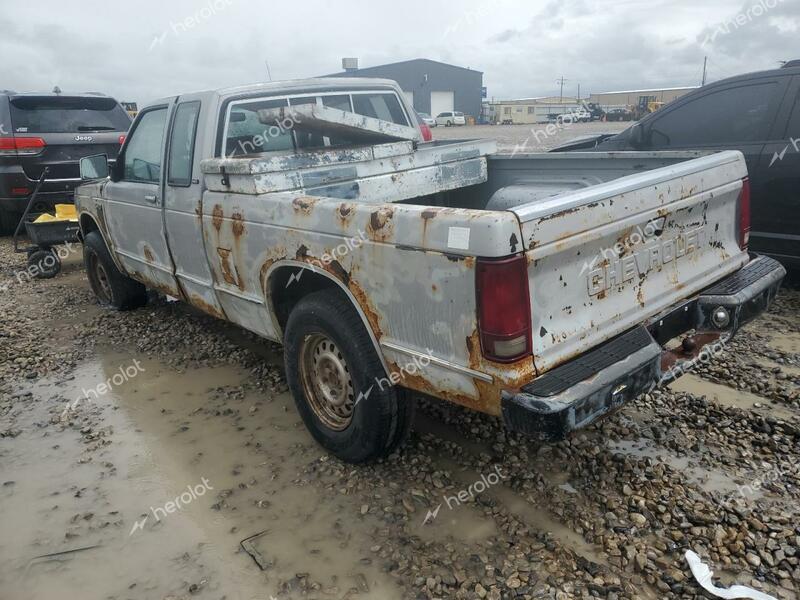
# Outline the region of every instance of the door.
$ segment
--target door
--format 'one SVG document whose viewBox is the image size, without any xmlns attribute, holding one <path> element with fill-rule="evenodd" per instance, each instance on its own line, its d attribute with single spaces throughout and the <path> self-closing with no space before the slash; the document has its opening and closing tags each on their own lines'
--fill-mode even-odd
<svg viewBox="0 0 800 600">
<path fill-rule="evenodd" d="M 765 147 L 757 170 L 751 174 L 751 179 L 758 183 L 758 191 L 753 194 L 754 205 L 751 220 L 751 241 L 750 246 L 753 250 L 767 254 L 796 265 L 800 264 L 800 77 L 795 77 L 781 111 L 781 115 L 776 124 L 776 132 Z"/>
<path fill-rule="evenodd" d="M 199 164 L 207 144 L 207 128 L 199 126 L 206 118 L 211 108 L 202 102 L 201 94 L 180 96 L 172 114 L 167 143 L 167 155 L 164 191 L 164 217 L 170 251 L 175 267 L 175 274 L 185 301 L 214 316 L 226 318 L 214 290 L 211 270 L 206 252 L 201 220 L 203 187 Z"/>
<path fill-rule="evenodd" d="M 122 265 L 130 276 L 163 293 L 176 297 L 181 297 L 175 276 L 172 262 L 166 240 L 162 208 L 162 167 L 164 156 L 164 139 L 169 110 L 168 104 L 147 109 L 139 114 L 118 160 L 119 181 L 110 181 L 105 187 L 103 205 L 106 223 L 111 235 L 110 241 Z"/>
<path fill-rule="evenodd" d="M 431 91 L 431 109 L 430 114 L 434 117 L 444 112 L 454 112 L 454 91 Z"/>
</svg>

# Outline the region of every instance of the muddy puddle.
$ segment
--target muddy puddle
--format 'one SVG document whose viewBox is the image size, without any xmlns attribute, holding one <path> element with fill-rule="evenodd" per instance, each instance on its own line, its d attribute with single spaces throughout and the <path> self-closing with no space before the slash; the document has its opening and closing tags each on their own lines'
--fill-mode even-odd
<svg viewBox="0 0 800 600">
<path fill-rule="evenodd" d="M 304 429 L 287 393 L 269 397 L 245 392 L 241 386 L 248 374 L 236 368 L 209 368 L 178 373 L 155 362 L 118 354 L 82 364 L 68 379 L 45 379 L 23 390 L 25 406 L 18 416 L 16 438 L 0 438 L 2 522 L 0 541 L 0 596 L 18 600 L 48 598 L 161 598 L 169 595 L 250 600 L 302 597 L 298 589 L 310 581 L 318 584 L 320 596 L 340 598 L 400 598 L 398 589 L 372 558 L 373 524 L 369 515 L 359 516 L 349 497 L 323 499 L 302 475 L 306 466 L 324 456 Z M 58 424 L 63 409 L 74 411 L 75 428 Z M 240 549 L 241 540 L 260 533 L 248 547 L 253 556 Z"/>
<path fill-rule="evenodd" d="M 800 332 L 772 332 L 770 335 L 769 345 L 773 348 L 790 354 L 800 354 Z"/>
<path fill-rule="evenodd" d="M 696 396 L 705 396 L 709 399 L 721 405 L 751 411 L 789 421 L 797 419 L 800 415 L 795 411 L 778 403 L 751 393 L 708 381 L 692 374 L 686 374 L 672 382 L 669 386 L 673 391 L 689 393 Z"/>
<path fill-rule="evenodd" d="M 622 440 L 608 443 L 609 450 L 613 453 L 627 454 L 637 458 L 648 458 L 666 464 L 686 477 L 687 482 L 695 485 L 702 490 L 712 494 L 723 495 L 734 493 L 743 485 L 747 483 L 719 470 L 710 469 L 700 463 L 698 459 L 687 456 L 681 456 L 665 448 L 656 446 L 644 439 L 638 440 Z M 752 497 L 760 498 L 763 494 L 758 490 Z"/>
</svg>

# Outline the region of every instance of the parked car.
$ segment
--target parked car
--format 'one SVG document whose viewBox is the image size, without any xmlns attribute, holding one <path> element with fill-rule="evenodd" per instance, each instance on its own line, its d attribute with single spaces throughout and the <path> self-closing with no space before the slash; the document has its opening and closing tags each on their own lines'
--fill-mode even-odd
<svg viewBox="0 0 800 600">
<path fill-rule="evenodd" d="M 786 271 L 768 257 L 751 258 L 747 251 L 748 183 L 744 159 L 739 151 L 696 157 L 696 153 L 642 153 L 595 155 L 492 155 L 494 141 L 450 141 L 420 145 L 415 113 L 396 84 L 382 80 L 334 78 L 254 85 L 164 98 L 141 109 L 115 165 L 102 155 L 81 159 L 82 174 L 88 181 L 76 193 L 88 280 L 100 303 L 122 310 L 142 306 L 151 287 L 284 345 L 285 373 L 299 413 L 315 439 L 343 461 L 359 462 L 387 455 L 402 441 L 413 420 L 413 391 L 501 417 L 508 429 L 558 438 L 585 426 L 661 382 L 668 382 L 710 356 L 744 324 L 770 305 Z M 260 138 L 280 125 L 275 143 Z"/>
<path fill-rule="evenodd" d="M 437 121 L 427 113 L 422 112 L 417 114 L 423 122 L 430 127 L 437 127 Z"/>
<path fill-rule="evenodd" d="M 588 122 L 592 120 L 592 115 L 584 109 L 578 109 L 574 110 L 571 110 L 565 113 L 558 114 L 555 121 L 560 124 L 581 122 L 582 123 Z"/>
<path fill-rule="evenodd" d="M 664 106 L 618 135 L 605 134 L 559 147 L 553 151 L 587 150 L 596 151 L 635 150 L 651 151 L 696 149 L 704 151 L 737 150 L 743 153 L 747 164 L 752 194 L 752 213 L 751 249 L 778 259 L 788 265 L 800 268 L 800 67 L 796 62 L 779 69 L 748 74 L 718 81 L 698 89 Z"/>
<path fill-rule="evenodd" d="M 461 112 L 442 112 L 437 115 L 436 120 L 437 125 L 442 125 L 447 127 L 454 126 L 461 126 L 466 125 L 466 120 L 464 114 Z"/>
<path fill-rule="evenodd" d="M 56 93 L 20 93 L 0 89 L 0 233 L 11 233 L 16 228 L 31 194 L 45 167 L 49 167 L 48 176 L 37 197 L 33 212 L 53 212 L 55 204 L 72 203 L 74 188 L 80 183 L 79 158 L 101 152 L 114 159 L 131 122 L 130 117 L 115 99 L 101 94 L 91 93 L 72 95 Z"/>
<path fill-rule="evenodd" d="M 633 119 L 633 115 L 631 111 L 625 108 L 612 108 L 606 112 L 606 120 L 609 121 L 619 122 L 630 121 Z"/>
</svg>

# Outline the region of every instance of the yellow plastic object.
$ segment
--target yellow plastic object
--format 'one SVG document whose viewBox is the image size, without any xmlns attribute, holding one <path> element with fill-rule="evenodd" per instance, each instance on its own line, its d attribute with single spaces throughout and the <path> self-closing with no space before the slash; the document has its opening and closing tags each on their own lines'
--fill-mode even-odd
<svg viewBox="0 0 800 600">
<path fill-rule="evenodd" d="M 55 204 L 56 218 L 58 220 L 69 220 L 76 221 L 78 220 L 75 206 L 72 204 Z"/>
<path fill-rule="evenodd" d="M 55 216 L 50 214 L 44 213 L 35 219 L 34 223 L 40 223 L 58 221 L 76 221 L 78 220 L 75 206 L 71 204 L 55 204 Z"/>
</svg>

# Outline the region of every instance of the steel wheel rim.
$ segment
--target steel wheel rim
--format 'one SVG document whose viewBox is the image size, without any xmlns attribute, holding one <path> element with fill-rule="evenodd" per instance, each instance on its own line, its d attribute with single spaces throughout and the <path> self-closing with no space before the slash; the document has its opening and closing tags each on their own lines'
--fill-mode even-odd
<svg viewBox="0 0 800 600">
<path fill-rule="evenodd" d="M 112 297 L 111 286 L 107 272 L 95 253 L 90 253 L 90 270 L 91 278 L 95 292 L 102 302 L 111 303 Z"/>
<path fill-rule="evenodd" d="M 319 333 L 305 336 L 300 351 L 300 374 L 306 399 L 317 418 L 327 427 L 336 431 L 341 431 L 347 428 L 352 421 L 355 399 L 355 394 L 349 368 L 343 354 L 336 344 L 324 334 Z"/>
</svg>

